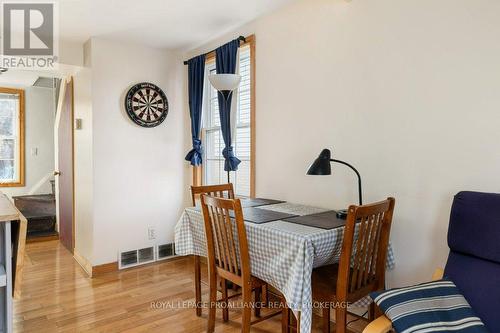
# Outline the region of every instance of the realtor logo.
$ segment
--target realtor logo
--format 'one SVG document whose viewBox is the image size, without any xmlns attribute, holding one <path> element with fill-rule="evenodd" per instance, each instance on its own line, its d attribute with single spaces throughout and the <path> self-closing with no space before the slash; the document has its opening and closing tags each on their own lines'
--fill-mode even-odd
<svg viewBox="0 0 500 333">
<path fill-rule="evenodd" d="M 1 43 L 2 49 L 2 60 L 0 66 L 14 68 L 46 68 L 53 69 L 56 58 L 57 44 L 56 32 L 57 32 L 55 2 L 10 2 L 2 2 L 2 12 L 1 16 L 2 20 L 2 39 Z"/>
<path fill-rule="evenodd" d="M 53 55 L 54 16 L 53 3 L 3 3 L 3 55 Z"/>
</svg>

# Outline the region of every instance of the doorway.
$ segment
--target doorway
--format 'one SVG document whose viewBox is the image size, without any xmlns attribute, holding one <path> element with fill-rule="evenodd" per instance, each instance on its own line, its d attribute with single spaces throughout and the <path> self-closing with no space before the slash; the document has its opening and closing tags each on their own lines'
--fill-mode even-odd
<svg viewBox="0 0 500 333">
<path fill-rule="evenodd" d="M 9 197 L 28 220 L 27 242 L 36 242 L 58 239 L 72 254 L 75 242 L 74 225 L 73 120 L 73 81 L 43 72 L 15 70 L 11 69 L 0 76 L 0 190 Z"/>
</svg>

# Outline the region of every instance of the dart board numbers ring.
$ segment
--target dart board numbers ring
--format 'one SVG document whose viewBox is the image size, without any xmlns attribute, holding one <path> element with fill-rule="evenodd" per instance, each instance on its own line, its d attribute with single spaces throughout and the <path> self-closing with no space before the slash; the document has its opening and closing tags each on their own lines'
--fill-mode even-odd
<svg viewBox="0 0 500 333">
<path fill-rule="evenodd" d="M 125 108 L 128 115 L 133 122 L 140 126 L 149 128 L 158 126 L 160 124 L 164 121 L 168 113 L 168 101 L 164 92 L 157 86 L 151 83 L 144 82 L 136 84 L 129 89 L 125 98 Z"/>
</svg>

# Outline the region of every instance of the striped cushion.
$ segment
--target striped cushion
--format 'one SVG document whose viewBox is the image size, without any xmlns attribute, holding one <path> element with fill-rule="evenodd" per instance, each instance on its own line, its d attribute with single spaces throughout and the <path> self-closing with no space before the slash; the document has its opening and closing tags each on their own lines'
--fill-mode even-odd
<svg viewBox="0 0 500 333">
<path fill-rule="evenodd" d="M 488 333 L 480 318 L 475 315 L 470 306 L 453 282 L 449 280 L 444 279 L 437 281 L 431 282 L 409 287 L 387 290 L 389 291 L 375 292 L 370 295 L 375 302 L 392 322 L 394 330 L 399 333 L 455 332 L 476 333 Z"/>
</svg>

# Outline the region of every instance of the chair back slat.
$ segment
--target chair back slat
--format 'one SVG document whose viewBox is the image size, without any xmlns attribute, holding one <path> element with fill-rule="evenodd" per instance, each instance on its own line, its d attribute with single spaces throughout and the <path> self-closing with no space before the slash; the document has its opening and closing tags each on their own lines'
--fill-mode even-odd
<svg viewBox="0 0 500 333">
<path fill-rule="evenodd" d="M 376 257 L 377 255 L 376 250 L 376 244 L 380 244 L 380 239 L 382 232 L 382 228 L 379 226 L 384 222 L 382 222 L 385 217 L 386 213 L 380 215 L 380 216 L 376 230 L 374 241 L 374 253 Z M 377 262 L 377 258 L 374 259 L 370 264 L 370 270 L 371 272 L 375 272 L 376 270 Z M 390 227 L 389 225 L 389 229 L 390 231 Z"/>
<path fill-rule="evenodd" d="M 232 270 L 230 271 L 234 274 L 237 274 L 238 261 L 237 260 L 238 253 L 236 249 L 236 244 L 234 240 L 234 233 L 232 229 L 232 224 L 228 213 L 225 217 L 225 224 L 227 227 L 226 232 L 228 237 L 227 238 L 228 245 L 229 251 L 229 256 L 231 259 L 231 266 Z"/>
<path fill-rule="evenodd" d="M 218 260 L 219 264 L 226 268 L 227 259 L 225 249 L 223 242 L 223 234 L 221 230 L 221 223 L 220 218 L 221 220 L 222 211 L 219 211 L 219 208 L 215 207 L 211 207 L 211 214 L 213 221 L 214 226 L 213 230 L 215 235 L 215 242 L 217 250 L 217 255 L 216 259 Z"/>
<path fill-rule="evenodd" d="M 363 225 L 364 229 L 363 237 L 357 242 L 362 245 L 360 253 L 356 253 L 358 258 L 358 265 L 355 267 L 358 271 L 356 284 L 353 289 L 358 289 L 362 286 L 365 273 L 366 273 L 365 268 L 365 262 L 369 261 L 368 254 L 371 231 L 372 226 L 373 216 L 368 216 L 363 219 L 364 221 Z"/>
<path fill-rule="evenodd" d="M 355 295 L 359 291 L 366 290 L 366 288 L 372 288 L 375 290 L 384 286 L 386 260 L 389 240 L 389 236 L 395 202 L 395 198 L 390 198 L 380 202 L 363 206 L 350 206 L 344 231 L 344 236 L 341 256 L 339 264 L 339 273 L 337 285 L 337 293 L 340 300 L 347 300 L 349 294 Z"/>
<path fill-rule="evenodd" d="M 373 262 L 375 262 L 376 256 L 375 249 L 377 242 L 376 238 L 379 233 L 378 232 L 380 228 L 380 222 L 383 216 L 383 213 L 379 213 L 371 217 L 371 221 L 369 239 L 368 237 L 367 253 L 363 275 L 363 279 L 360 285 L 365 285 L 372 281 L 371 280 L 372 275 L 370 273 L 374 272 L 374 268 L 372 265 Z"/>
<path fill-rule="evenodd" d="M 250 264 L 246 232 L 242 211 L 240 199 L 228 199 L 202 194 L 201 201 L 204 216 L 205 232 L 207 239 L 207 250 L 209 267 L 227 272 L 242 279 L 242 281 L 250 281 Z M 233 211 L 234 218 L 231 217 Z"/>
<path fill-rule="evenodd" d="M 211 196 L 216 197 L 231 199 L 235 199 L 233 184 L 229 183 L 227 184 L 212 185 L 200 186 L 191 186 L 191 190 L 192 202 L 193 206 L 196 206 L 196 200 L 203 194 L 207 194 Z"/>
</svg>

